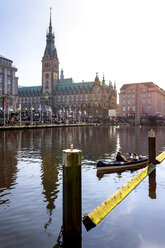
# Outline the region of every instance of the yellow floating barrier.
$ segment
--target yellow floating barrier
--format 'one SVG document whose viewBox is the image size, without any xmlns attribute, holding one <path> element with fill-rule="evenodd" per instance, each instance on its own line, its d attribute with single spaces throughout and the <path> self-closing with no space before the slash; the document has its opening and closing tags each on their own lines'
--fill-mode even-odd
<svg viewBox="0 0 165 248">
<path fill-rule="evenodd" d="M 158 162 L 162 162 L 165 158 L 165 151 L 163 152 L 156 157 L 156 159 Z"/>
<path fill-rule="evenodd" d="M 111 196 L 107 199 L 101 204 L 97 207 L 90 213 L 87 215 L 86 213 L 83 218 L 83 222 L 88 232 L 91 228 L 92 228 L 98 225 L 114 208 L 131 192 L 146 176 L 154 170 L 156 166 L 154 165 L 149 165 L 133 178 L 129 181 Z"/>
</svg>

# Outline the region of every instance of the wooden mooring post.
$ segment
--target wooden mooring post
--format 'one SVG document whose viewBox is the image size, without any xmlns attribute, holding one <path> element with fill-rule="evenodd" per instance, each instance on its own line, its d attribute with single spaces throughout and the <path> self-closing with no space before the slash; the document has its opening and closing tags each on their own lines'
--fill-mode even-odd
<svg viewBox="0 0 165 248">
<path fill-rule="evenodd" d="M 63 247 L 81 247 L 82 224 L 82 218 L 81 195 L 81 150 L 73 149 L 73 145 L 71 145 L 71 149 L 63 150 Z"/>
<path fill-rule="evenodd" d="M 155 132 L 152 128 L 151 131 L 148 132 L 148 148 L 149 160 L 149 164 L 155 164 L 156 160 L 156 139 Z"/>
</svg>

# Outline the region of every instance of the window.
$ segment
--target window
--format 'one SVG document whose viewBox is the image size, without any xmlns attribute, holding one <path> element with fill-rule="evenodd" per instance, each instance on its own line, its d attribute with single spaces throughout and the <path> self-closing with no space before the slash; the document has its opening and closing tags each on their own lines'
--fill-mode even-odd
<svg viewBox="0 0 165 248">
<path fill-rule="evenodd" d="M 126 108 L 124 105 L 123 110 L 124 113 L 126 109 Z"/>
<path fill-rule="evenodd" d="M 7 70 L 7 75 L 12 75 L 12 71 L 11 70 Z"/>
<path fill-rule="evenodd" d="M 11 85 L 11 78 L 9 76 L 7 80 L 8 85 Z"/>
<path fill-rule="evenodd" d="M 0 83 L 3 83 L 3 77 L 4 76 L 0 75 Z"/>
<path fill-rule="evenodd" d="M 8 86 L 7 93 L 10 94 L 11 94 L 11 88 L 12 87 Z"/>
</svg>

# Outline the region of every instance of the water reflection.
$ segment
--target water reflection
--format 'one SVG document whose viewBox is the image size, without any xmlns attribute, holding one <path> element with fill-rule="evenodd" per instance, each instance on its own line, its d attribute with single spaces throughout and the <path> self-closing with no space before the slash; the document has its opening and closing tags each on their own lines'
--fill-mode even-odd
<svg viewBox="0 0 165 248">
<path fill-rule="evenodd" d="M 149 174 L 149 197 L 152 199 L 156 199 L 156 168 L 154 171 Z"/>
<path fill-rule="evenodd" d="M 119 133 L 120 143 L 121 150 L 125 153 L 130 153 L 128 152 L 135 153 L 145 155 L 149 154 L 148 153 L 148 148 L 147 150 L 148 145 L 148 141 L 146 131 L 145 129 L 139 126 L 135 127 L 134 126 L 132 127 L 120 127 Z"/>
<path fill-rule="evenodd" d="M 17 141 L 18 139 L 17 134 L 16 136 L 14 132 L 0 132 L 0 180 L 0 204 L 6 204 L 10 203 L 10 197 L 11 191 L 16 183 L 17 163 L 16 154 L 17 156 Z"/>
<path fill-rule="evenodd" d="M 3 242 L 7 247 L 11 247 L 11 242 L 14 247 L 22 247 L 27 242 L 27 247 L 53 247 L 57 239 L 62 223 L 62 205 L 61 200 L 62 168 L 62 150 L 69 148 L 72 143 L 75 148 L 82 150 L 83 190 L 83 197 L 82 201 L 85 207 L 91 210 L 95 208 L 102 198 L 111 191 L 113 192 L 129 180 L 133 175 L 129 172 L 107 175 L 100 181 L 96 176 L 96 161 L 101 160 L 108 161 L 114 158 L 116 153 L 120 148 L 124 153 L 133 152 L 144 155 L 148 154 L 148 144 L 147 133 L 151 127 L 83 127 L 79 127 L 71 128 L 40 129 L 0 132 L 0 203 L 1 210 L 0 243 Z M 89 246 L 85 247 L 92 247 L 93 240 L 99 243 L 98 239 L 100 238 L 101 245 L 97 244 L 94 247 L 106 247 L 106 243 L 102 237 L 102 230 L 98 229 L 102 227 L 107 235 L 107 242 L 111 242 L 112 246 L 116 244 L 116 239 L 110 240 L 110 235 L 106 233 L 109 230 L 108 217 L 105 223 L 105 230 L 103 225 L 94 230 L 89 236 L 83 236 L 83 239 L 89 238 Z M 113 217 L 110 221 L 112 235 L 116 236 L 128 227 L 123 220 L 115 221 Z M 163 187 L 156 183 L 156 171 L 149 176 L 149 197 L 156 200 L 154 203 L 158 201 L 156 198 L 156 187 Z M 164 149 L 164 142 L 165 128 L 155 127 L 157 142 L 157 155 Z M 138 220 L 137 210 L 132 217 L 130 212 L 128 217 L 133 220 L 134 215 Z M 134 230 L 133 224 L 129 223 L 131 232 L 135 231 Z M 138 195 L 142 187 L 145 187 L 142 183 L 138 190 Z M 88 240 L 83 240 L 84 244 L 88 244 Z M 18 233 L 20 238 L 14 239 Z M 11 232 L 14 230 L 15 237 Z M 147 203 L 147 198 L 143 200 Z M 27 220 L 25 225 L 23 220 Z M 32 240 L 35 235 L 35 241 Z M 154 216 L 157 216 L 157 211 Z"/>
<path fill-rule="evenodd" d="M 52 129 L 50 129 L 43 131 L 42 129 L 41 142 L 42 146 L 41 147 L 41 155 L 42 159 L 41 172 L 41 178 L 43 186 L 43 192 L 45 200 L 44 200 L 47 204 L 47 209 L 49 214 L 49 218 L 48 222 L 44 224 L 45 230 L 51 224 L 52 218 L 53 209 L 55 208 L 55 201 L 58 195 L 59 190 L 58 189 L 59 184 L 58 181 L 58 175 L 59 173 L 58 168 L 58 164 L 59 162 L 57 158 L 58 151 L 55 150 L 55 147 L 54 142 L 56 142 L 56 140 L 54 136 L 53 137 Z M 56 137 L 56 132 L 54 132 L 54 133 Z"/>
</svg>

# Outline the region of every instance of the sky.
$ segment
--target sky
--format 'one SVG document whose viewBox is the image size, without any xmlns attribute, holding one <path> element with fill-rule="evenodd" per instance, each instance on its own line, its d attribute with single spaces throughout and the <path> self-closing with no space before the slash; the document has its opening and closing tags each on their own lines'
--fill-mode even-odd
<svg viewBox="0 0 165 248">
<path fill-rule="evenodd" d="M 52 24 L 55 34 L 55 44 L 57 51 L 60 64 L 60 69 L 63 68 L 65 78 L 73 77 L 74 82 L 89 81 L 94 81 L 97 72 L 101 81 L 104 75 L 107 84 L 111 81 L 116 83 L 118 92 L 122 85 L 128 83 L 153 82 L 165 90 L 165 27 L 164 0 L 60 0 L 0 0 L 0 54 L 12 60 L 14 65 L 19 69 L 16 74 L 19 78 L 19 85 L 26 86 L 41 85 L 41 62 L 46 44 L 46 31 L 48 30 L 50 15 L 50 7 L 52 7 Z"/>
</svg>

